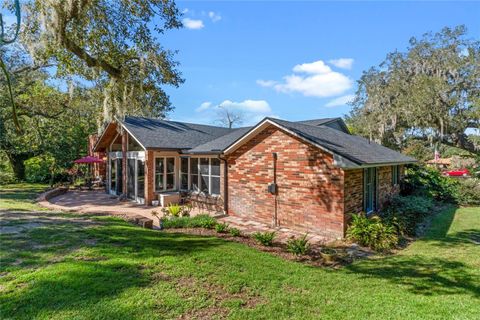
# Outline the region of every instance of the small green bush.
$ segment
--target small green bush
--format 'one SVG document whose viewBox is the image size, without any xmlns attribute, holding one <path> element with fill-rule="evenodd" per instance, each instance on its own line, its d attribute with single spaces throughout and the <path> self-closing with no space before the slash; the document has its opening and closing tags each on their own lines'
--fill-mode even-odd
<svg viewBox="0 0 480 320">
<path fill-rule="evenodd" d="M 307 235 L 306 233 L 303 237 L 299 238 L 293 238 L 288 240 L 287 243 L 287 250 L 292 253 L 296 255 L 302 255 L 306 254 L 309 248 L 309 244 L 307 239 Z"/>
<path fill-rule="evenodd" d="M 184 217 L 171 217 L 162 219 L 162 224 L 163 228 L 205 228 L 210 229 L 214 228 L 216 224 L 216 219 L 206 214 L 201 214 L 193 217 L 186 216 Z"/>
<path fill-rule="evenodd" d="M 215 228 L 216 232 L 221 233 L 227 233 L 229 229 L 229 227 L 227 223 L 217 223 L 215 226 Z"/>
<path fill-rule="evenodd" d="M 458 203 L 466 206 L 471 205 L 473 206 L 480 205 L 480 179 L 475 178 L 471 178 L 463 179 L 464 178 L 458 180 L 458 186 L 456 198 Z"/>
<path fill-rule="evenodd" d="M 402 189 L 403 193 L 409 195 L 420 195 L 430 197 L 440 201 L 455 202 L 458 183 L 458 181 L 450 177 L 442 176 L 440 172 L 436 169 L 423 166 L 411 166 L 413 167 L 407 168 L 405 178 L 403 182 Z"/>
<path fill-rule="evenodd" d="M 54 162 L 54 158 L 50 156 L 36 156 L 29 159 L 24 162 L 25 166 L 25 180 L 32 183 L 47 182 L 50 180 L 51 174 L 51 168 Z"/>
<path fill-rule="evenodd" d="M 423 196 L 395 196 L 392 200 L 388 207 L 387 207 L 382 211 L 381 216 L 384 222 L 392 226 L 396 229 L 397 234 L 402 236 L 407 235 L 413 236 L 415 233 L 417 224 L 423 221 L 425 217 L 431 213 L 434 206 L 434 199 Z"/>
<path fill-rule="evenodd" d="M 235 237 L 239 237 L 241 234 L 240 230 L 236 228 L 230 228 L 229 231 L 230 235 L 234 236 Z"/>
<path fill-rule="evenodd" d="M 256 241 L 265 246 L 271 246 L 273 243 L 273 241 L 276 236 L 276 232 L 256 232 L 252 234 L 252 236 Z"/>
<path fill-rule="evenodd" d="M 347 231 L 347 237 L 352 240 L 357 242 L 361 245 L 369 247 L 376 251 L 385 252 L 390 250 L 396 246 L 398 242 L 398 237 L 395 228 L 391 225 L 382 222 L 381 218 L 377 216 L 367 217 L 364 215 L 352 215 L 352 221 Z"/>
<path fill-rule="evenodd" d="M 180 204 L 174 204 L 172 203 L 167 206 L 166 210 L 168 214 L 174 217 L 179 217 L 181 214 L 182 210 L 182 206 L 178 205 Z"/>
</svg>

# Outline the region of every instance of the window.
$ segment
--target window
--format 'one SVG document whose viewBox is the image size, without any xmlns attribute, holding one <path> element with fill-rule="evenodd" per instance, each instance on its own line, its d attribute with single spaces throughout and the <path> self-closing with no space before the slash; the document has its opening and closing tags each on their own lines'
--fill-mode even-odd
<svg viewBox="0 0 480 320">
<path fill-rule="evenodd" d="M 171 157 L 163 158 L 155 158 L 155 191 L 159 192 L 162 191 L 171 190 L 175 189 L 175 158 Z"/>
<path fill-rule="evenodd" d="M 189 158 L 183 157 L 181 158 L 180 159 L 180 189 L 183 190 L 188 190 L 189 186 L 188 182 L 189 164 Z"/>
<path fill-rule="evenodd" d="M 206 193 L 208 193 L 209 189 L 209 158 L 200 158 L 200 188 L 201 192 Z"/>
<path fill-rule="evenodd" d="M 216 195 L 220 195 L 220 160 L 216 158 L 181 158 L 180 178 L 181 188 L 183 190 L 190 189 L 197 192 L 202 192 L 207 194 Z M 189 182 L 188 175 L 191 177 Z"/>
<path fill-rule="evenodd" d="M 400 166 L 396 165 L 391 167 L 392 177 L 392 185 L 394 186 L 399 184 L 400 172 Z"/>
<path fill-rule="evenodd" d="M 210 194 L 216 194 L 216 195 L 220 194 L 220 160 L 216 158 L 212 158 L 210 159 L 211 163 L 210 168 L 211 168 L 210 173 Z"/>
</svg>

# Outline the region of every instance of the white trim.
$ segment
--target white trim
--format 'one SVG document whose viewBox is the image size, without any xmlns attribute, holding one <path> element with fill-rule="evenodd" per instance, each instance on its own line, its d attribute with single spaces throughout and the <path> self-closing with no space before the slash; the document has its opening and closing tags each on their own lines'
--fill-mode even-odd
<svg viewBox="0 0 480 320">
<path fill-rule="evenodd" d="M 126 130 L 129 135 L 129 136 L 133 137 L 134 140 L 146 151 L 147 149 L 144 145 L 140 143 L 140 142 L 126 127 L 122 122 L 117 120 L 120 124 L 122 127 L 123 128 Z"/>
<path fill-rule="evenodd" d="M 153 170 L 154 178 L 154 192 L 156 193 L 169 192 L 177 190 L 177 184 L 178 186 L 177 179 L 177 160 L 178 156 L 172 155 L 163 155 L 159 156 L 154 156 Z M 167 173 L 167 163 L 166 159 L 169 158 L 173 158 L 174 160 L 174 168 L 173 173 L 174 179 L 173 184 L 173 188 L 169 189 L 165 188 L 167 187 L 167 174 L 173 174 L 171 173 Z M 162 189 L 163 190 L 157 190 L 157 181 L 156 183 L 157 176 L 156 165 L 157 159 L 162 159 L 163 165 L 163 172 L 162 174 L 164 178 Z"/>
</svg>

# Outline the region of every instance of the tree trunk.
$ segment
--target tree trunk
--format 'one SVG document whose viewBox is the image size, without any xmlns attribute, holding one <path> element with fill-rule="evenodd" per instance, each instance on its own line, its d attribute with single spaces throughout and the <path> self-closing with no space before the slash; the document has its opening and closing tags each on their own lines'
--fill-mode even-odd
<svg viewBox="0 0 480 320">
<path fill-rule="evenodd" d="M 7 153 L 7 155 L 15 177 L 18 181 L 24 181 L 25 179 L 25 166 L 24 162 L 33 156 L 31 153 L 23 153 L 17 154 L 11 153 Z"/>
</svg>

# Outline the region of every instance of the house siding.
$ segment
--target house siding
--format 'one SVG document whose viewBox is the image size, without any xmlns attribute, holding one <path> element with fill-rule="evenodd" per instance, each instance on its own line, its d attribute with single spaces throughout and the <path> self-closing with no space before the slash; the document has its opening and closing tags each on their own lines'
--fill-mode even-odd
<svg viewBox="0 0 480 320">
<path fill-rule="evenodd" d="M 332 238 L 343 238 L 345 225 L 344 219 L 343 182 L 343 170 L 334 166 L 332 155 L 304 142 L 293 136 L 273 126 L 269 126 L 235 151 L 228 158 L 228 174 L 229 214 L 272 224 L 274 220 L 275 206 L 277 204 L 277 217 L 278 225 L 307 232 L 314 232 Z M 275 196 L 267 192 L 267 185 L 273 182 L 273 153 L 277 153 L 277 177 L 278 193 L 275 203 Z"/>
</svg>

